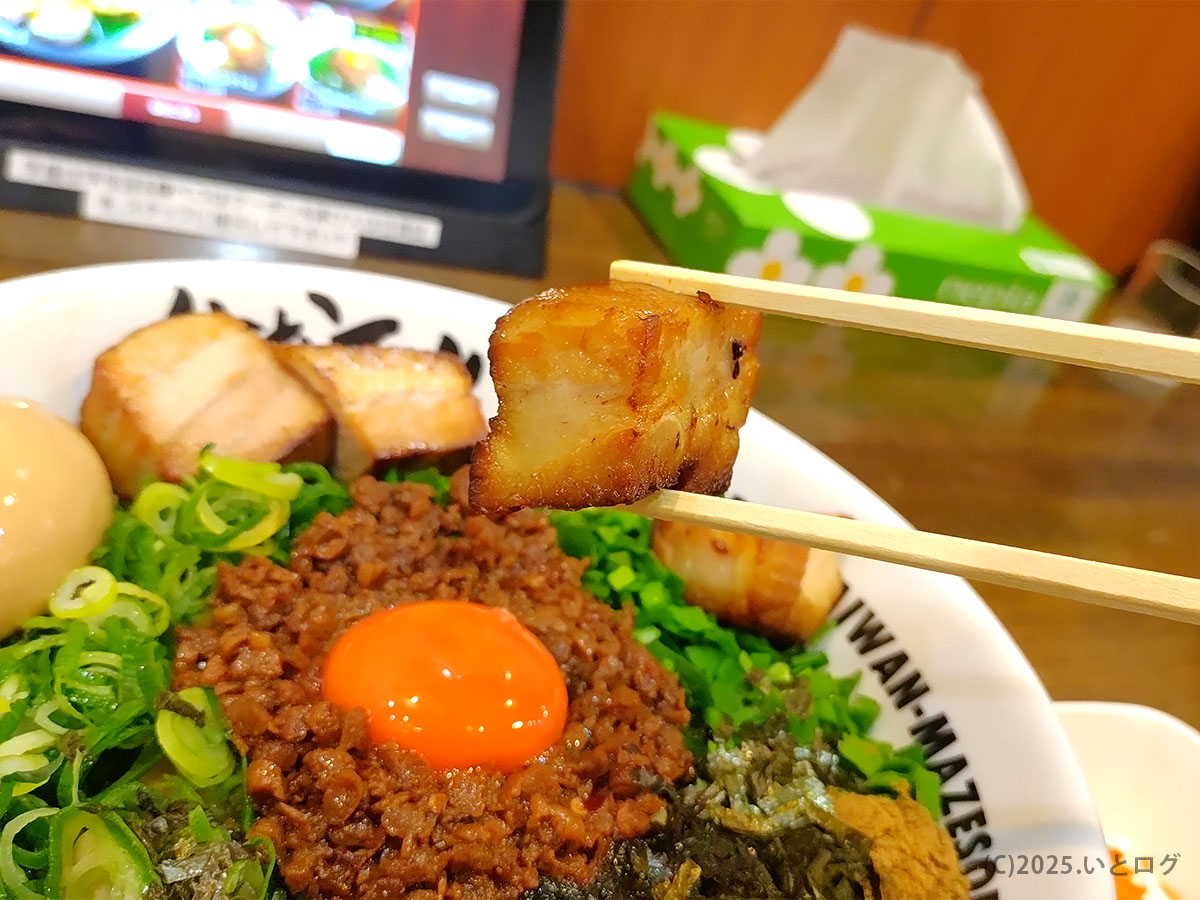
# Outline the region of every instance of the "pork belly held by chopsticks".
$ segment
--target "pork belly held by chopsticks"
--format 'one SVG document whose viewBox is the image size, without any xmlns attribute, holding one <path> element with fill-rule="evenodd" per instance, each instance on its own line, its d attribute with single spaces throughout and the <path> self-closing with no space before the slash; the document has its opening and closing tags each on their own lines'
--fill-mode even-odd
<svg viewBox="0 0 1200 900">
<path fill-rule="evenodd" d="M 664 487 L 704 493 L 723 493 L 728 487 L 739 444 L 738 430 L 746 420 L 760 370 L 756 352 L 762 321 L 759 313 L 724 307 L 702 292 L 687 296 L 646 285 L 613 283 L 551 290 L 524 301 L 500 319 L 490 341 L 489 360 L 500 406 L 487 436 L 473 453 L 469 499 L 475 508 L 492 514 L 524 506 L 568 509 L 629 503 Z"/>
</svg>

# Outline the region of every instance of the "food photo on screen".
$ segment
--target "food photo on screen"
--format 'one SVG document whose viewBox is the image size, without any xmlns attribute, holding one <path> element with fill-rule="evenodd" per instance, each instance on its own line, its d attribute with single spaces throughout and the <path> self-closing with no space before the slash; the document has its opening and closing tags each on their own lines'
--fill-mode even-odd
<svg viewBox="0 0 1200 900">
<path fill-rule="evenodd" d="M 321 115 L 346 116 L 394 124 L 408 101 L 415 34 L 411 26 L 384 21 L 367 22 L 325 8 L 312 10 L 305 21 L 305 39 L 311 49 L 320 48 L 308 59 L 306 75 L 300 87 L 297 103 L 299 109 Z"/>
<path fill-rule="evenodd" d="M 452 3 L 388 0 L 328 3 L 303 0 L 0 0 L 0 100 L 185 130 L 358 162 L 413 168 L 488 181 L 504 179 L 524 3 L 520 0 L 458 0 Z"/>
<path fill-rule="evenodd" d="M 101 0 L 0 0 L 0 45 L 35 59 L 85 66 L 111 66 L 129 62 L 159 50 L 175 37 L 180 16 L 189 6 L 188 0 L 144 0 L 140 2 L 105 2 Z"/>
<path fill-rule="evenodd" d="M 181 25 L 177 41 L 178 57 L 178 85 L 186 90 L 256 99 L 275 99 L 288 92 L 302 77 L 306 63 L 300 21 L 293 8 L 279 0 L 239 0 L 202 0 L 193 5 Z"/>
</svg>

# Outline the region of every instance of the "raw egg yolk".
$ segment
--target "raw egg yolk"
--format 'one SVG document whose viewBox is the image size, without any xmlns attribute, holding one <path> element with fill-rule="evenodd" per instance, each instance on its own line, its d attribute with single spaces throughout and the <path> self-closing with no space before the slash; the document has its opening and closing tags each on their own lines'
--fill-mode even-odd
<svg viewBox="0 0 1200 900">
<path fill-rule="evenodd" d="M 545 646 L 509 611 L 468 602 L 426 601 L 374 613 L 350 628 L 336 643 L 326 658 L 323 674 L 324 698 L 343 708 L 362 708 L 367 712 L 370 737 L 377 743 L 393 741 L 402 747 L 420 752 L 433 767 L 441 769 L 487 766 L 510 772 L 536 757 L 560 737 L 565 721 L 567 705 L 566 684 L 555 660 Z"/>
</svg>

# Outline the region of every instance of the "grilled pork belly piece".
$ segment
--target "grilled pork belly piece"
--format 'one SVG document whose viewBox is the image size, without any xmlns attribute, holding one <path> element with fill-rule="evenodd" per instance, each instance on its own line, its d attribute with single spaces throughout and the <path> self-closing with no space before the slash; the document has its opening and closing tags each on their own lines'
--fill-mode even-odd
<svg viewBox="0 0 1200 900">
<path fill-rule="evenodd" d="M 95 364 L 91 387 L 81 410 L 81 429 L 98 450 L 120 495 L 132 497 L 149 479 L 179 480 L 194 471 L 200 449 L 213 442 L 218 453 L 254 460 L 324 460 L 328 454 L 331 418 L 319 399 L 286 373 L 276 361 L 268 344 L 239 320 L 222 314 L 185 314 L 140 329 L 99 356 Z"/>
<path fill-rule="evenodd" d="M 845 589 L 834 553 L 781 541 L 770 540 L 695 525 L 657 521 L 653 530 L 653 550 L 663 564 L 681 576 L 685 584 L 685 599 L 730 624 L 801 641 L 807 640 L 815 633 Z"/>
<path fill-rule="evenodd" d="M 322 397 L 336 419 L 335 474 L 346 481 L 366 473 L 379 463 L 408 460 L 418 463 L 431 462 L 471 447 L 485 434 L 486 424 L 478 401 L 473 394 L 470 376 L 460 359 L 450 354 L 389 347 L 277 345 L 276 356 L 291 371 Z"/>
<path fill-rule="evenodd" d="M 722 306 L 704 293 L 685 295 L 642 284 L 611 283 L 546 291 L 518 305 L 500 319 L 490 341 L 489 361 L 500 405 L 489 434 L 475 450 L 471 469 L 470 502 L 478 510 L 495 513 L 519 507 L 577 508 L 628 503 L 664 487 L 714 494 L 727 490 L 738 449 L 738 430 L 746 420 L 759 373 L 756 349 L 761 329 L 761 314 Z"/>
</svg>

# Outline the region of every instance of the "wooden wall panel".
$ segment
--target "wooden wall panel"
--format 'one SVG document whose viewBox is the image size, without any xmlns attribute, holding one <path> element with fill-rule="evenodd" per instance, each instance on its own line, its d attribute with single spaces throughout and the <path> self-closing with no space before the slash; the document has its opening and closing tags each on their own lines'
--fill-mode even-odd
<svg viewBox="0 0 1200 900">
<path fill-rule="evenodd" d="M 567 20 L 552 161 L 556 177 L 615 188 L 625 182 L 648 112 L 658 108 L 751 127 L 767 126 L 814 75 L 844 24 L 856 22 L 897 34 L 919 36 L 958 50 L 983 80 L 984 91 L 1010 139 L 1038 212 L 1110 270 L 1120 272 L 1157 236 L 1200 240 L 1200 4 L 1190 0 L 776 0 L 571 0 Z"/>
<path fill-rule="evenodd" d="M 751 127 L 766 127 L 815 74 L 842 28 L 853 21 L 898 34 L 909 34 L 919 16 L 924 0 L 892 0 L 883 3 L 858 0 L 569 0 L 552 151 L 552 171 L 557 177 L 614 187 L 626 180 L 649 113 L 658 109 Z"/>
<path fill-rule="evenodd" d="M 933 5 L 920 36 L 959 51 L 967 65 L 981 76 L 985 93 L 1009 139 L 1039 214 L 1115 272 L 1137 259 L 1150 241 L 1167 233 L 1195 240 L 1200 198 L 1200 3 L 1139 0 L 1132 2 L 1042 2 L 983 0 L 968 3 L 940 0 Z"/>
</svg>

